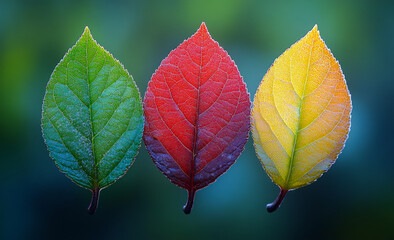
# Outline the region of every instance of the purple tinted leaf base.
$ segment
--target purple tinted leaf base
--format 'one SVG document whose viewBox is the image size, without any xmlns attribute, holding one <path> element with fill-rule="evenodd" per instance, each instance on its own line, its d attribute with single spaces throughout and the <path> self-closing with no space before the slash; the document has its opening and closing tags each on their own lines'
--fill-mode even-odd
<svg viewBox="0 0 394 240">
<path fill-rule="evenodd" d="M 280 192 L 278 196 L 275 201 L 266 205 L 266 207 L 267 211 L 271 213 L 272 212 L 279 208 L 282 202 L 288 191 L 289 190 L 285 190 L 281 188 Z"/>
</svg>

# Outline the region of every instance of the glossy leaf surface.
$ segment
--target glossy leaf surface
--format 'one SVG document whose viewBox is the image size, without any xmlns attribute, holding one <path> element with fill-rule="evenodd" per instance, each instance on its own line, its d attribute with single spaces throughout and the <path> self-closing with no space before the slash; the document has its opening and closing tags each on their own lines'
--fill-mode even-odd
<svg viewBox="0 0 394 240">
<path fill-rule="evenodd" d="M 235 64 L 230 57 L 209 34 L 204 22 L 199 29 L 192 37 L 185 41 L 167 56 L 153 75 L 144 98 L 144 111 L 146 119 L 144 134 L 144 142 L 156 166 L 175 184 L 187 190 L 189 194 L 188 201 L 184 208 L 184 213 L 190 213 L 194 197 L 194 193 L 212 182 L 232 165 L 243 150 L 248 137 L 250 125 L 250 100 L 246 87 Z"/>
<path fill-rule="evenodd" d="M 254 98 L 252 114 L 252 133 L 257 155 L 271 179 L 281 188 L 281 193 L 274 205 L 266 206 L 269 211 L 275 210 L 279 205 L 287 191 L 307 185 L 314 181 L 330 168 L 343 148 L 349 132 L 350 126 L 351 99 L 339 64 L 321 38 L 316 25 L 307 35 L 288 49 L 276 60 L 264 77 Z"/>
<path fill-rule="evenodd" d="M 42 119 L 42 129 L 44 138 L 51 156 L 59 168 L 63 172 L 74 182 L 80 186 L 91 190 L 93 194 L 89 212 L 94 213 L 97 203 L 100 190 L 113 183 L 125 174 L 137 153 L 142 137 L 144 121 L 141 101 L 139 92 L 132 78 L 120 63 L 108 52 L 98 45 L 87 27 L 82 36 L 68 52 L 56 67 L 48 83 L 43 104 Z"/>
</svg>

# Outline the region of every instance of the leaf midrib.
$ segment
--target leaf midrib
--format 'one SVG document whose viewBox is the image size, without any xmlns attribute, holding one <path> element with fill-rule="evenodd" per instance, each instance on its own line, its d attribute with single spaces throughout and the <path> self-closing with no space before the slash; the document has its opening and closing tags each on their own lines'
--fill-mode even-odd
<svg viewBox="0 0 394 240">
<path fill-rule="evenodd" d="M 296 132 L 295 133 L 294 140 L 291 157 L 290 157 L 288 174 L 287 174 L 284 186 L 284 189 L 288 190 L 290 181 L 293 171 L 295 152 L 296 146 L 300 129 L 301 115 L 304 99 L 305 91 L 308 80 L 310 66 L 311 62 L 311 58 L 313 46 L 315 41 L 315 39 L 312 40 L 308 62 L 307 71 L 305 79 L 305 83 L 303 89 L 302 95 L 300 100 L 299 109 L 299 115 Z M 291 70 L 291 59 L 290 61 L 290 72 Z M 291 77 L 291 72 L 290 74 L 290 79 Z"/>
<path fill-rule="evenodd" d="M 202 65 L 202 61 L 203 57 L 202 53 L 202 49 L 204 45 L 204 35 L 203 32 L 201 37 L 202 39 L 200 50 L 200 56 L 199 73 L 198 78 L 197 99 L 197 104 L 196 109 L 197 107 L 196 116 L 196 120 L 194 128 L 193 144 L 192 155 L 192 162 L 191 167 L 192 165 L 190 180 L 190 191 L 194 191 L 194 181 L 196 166 L 196 157 L 198 153 L 196 153 L 197 147 L 197 142 L 199 127 L 198 128 L 199 123 L 200 113 L 200 92 Z"/>
<path fill-rule="evenodd" d="M 90 124 L 90 128 L 91 126 L 90 133 L 91 133 L 90 138 L 91 143 L 92 147 L 93 162 L 94 164 L 93 168 L 94 170 L 94 175 L 93 179 L 94 183 L 94 189 L 98 189 L 98 171 L 96 159 L 95 148 L 94 140 L 93 125 L 93 120 L 92 109 L 91 98 L 92 98 L 90 89 L 89 76 L 89 67 L 88 50 L 90 33 L 86 37 L 85 53 L 86 63 L 86 80 L 88 87 L 89 105 L 88 110 L 89 108 Z M 95 54 L 97 54 L 97 49 Z"/>
</svg>

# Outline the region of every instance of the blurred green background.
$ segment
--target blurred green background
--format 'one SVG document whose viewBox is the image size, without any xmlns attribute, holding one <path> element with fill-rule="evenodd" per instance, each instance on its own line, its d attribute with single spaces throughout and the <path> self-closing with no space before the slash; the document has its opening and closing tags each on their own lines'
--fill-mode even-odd
<svg viewBox="0 0 394 240">
<path fill-rule="evenodd" d="M 298 239 L 394 239 L 394 162 L 391 155 L 393 149 L 394 31 L 394 1 L 247 1 L 243 0 L 157 1 L 21 1 L 1 0 L 0 6 L 0 239 Z M 55 66 L 80 36 L 87 24 L 97 41 L 119 59 L 133 76 L 143 96 L 152 74 L 169 52 L 197 30 L 204 20 L 211 34 L 231 56 L 238 66 L 253 97 L 262 78 L 275 59 L 317 24 L 324 40 L 340 63 L 352 95 L 353 105 L 351 133 L 345 148 L 332 168 L 315 183 L 288 194 L 280 209 L 272 214 L 266 212 L 265 205 L 275 199 L 279 191 L 263 170 L 256 156 L 250 138 L 245 150 L 235 164 L 213 184 L 198 192 L 192 214 L 186 217 L 181 209 L 186 200 L 186 191 L 170 183 L 153 164 L 143 145 L 133 165 L 125 176 L 112 186 L 102 191 L 99 207 L 94 217 L 87 214 L 86 209 L 90 201 L 90 192 L 75 185 L 60 172 L 50 158 L 43 141 L 40 127 L 41 107 L 46 85 Z"/>
</svg>

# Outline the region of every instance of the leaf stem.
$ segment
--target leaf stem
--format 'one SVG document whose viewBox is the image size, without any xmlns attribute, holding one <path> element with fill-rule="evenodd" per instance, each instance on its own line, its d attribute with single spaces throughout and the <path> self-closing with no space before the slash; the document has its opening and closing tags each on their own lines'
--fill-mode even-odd
<svg viewBox="0 0 394 240">
<path fill-rule="evenodd" d="M 191 210 L 193 206 L 193 203 L 195 194 L 195 190 L 193 189 L 189 191 L 188 192 L 188 199 L 186 204 L 184 205 L 183 210 L 185 214 L 190 214 Z"/>
<path fill-rule="evenodd" d="M 88 213 L 91 215 L 93 215 L 95 212 L 97 208 L 98 204 L 100 189 L 97 188 L 97 187 L 93 190 L 92 191 L 92 197 L 91 202 L 88 208 Z"/>
<path fill-rule="evenodd" d="M 272 212 L 279 208 L 286 195 L 288 191 L 289 190 L 285 190 L 281 188 L 280 192 L 278 196 L 275 201 L 266 205 L 266 208 L 268 212 Z"/>
</svg>

